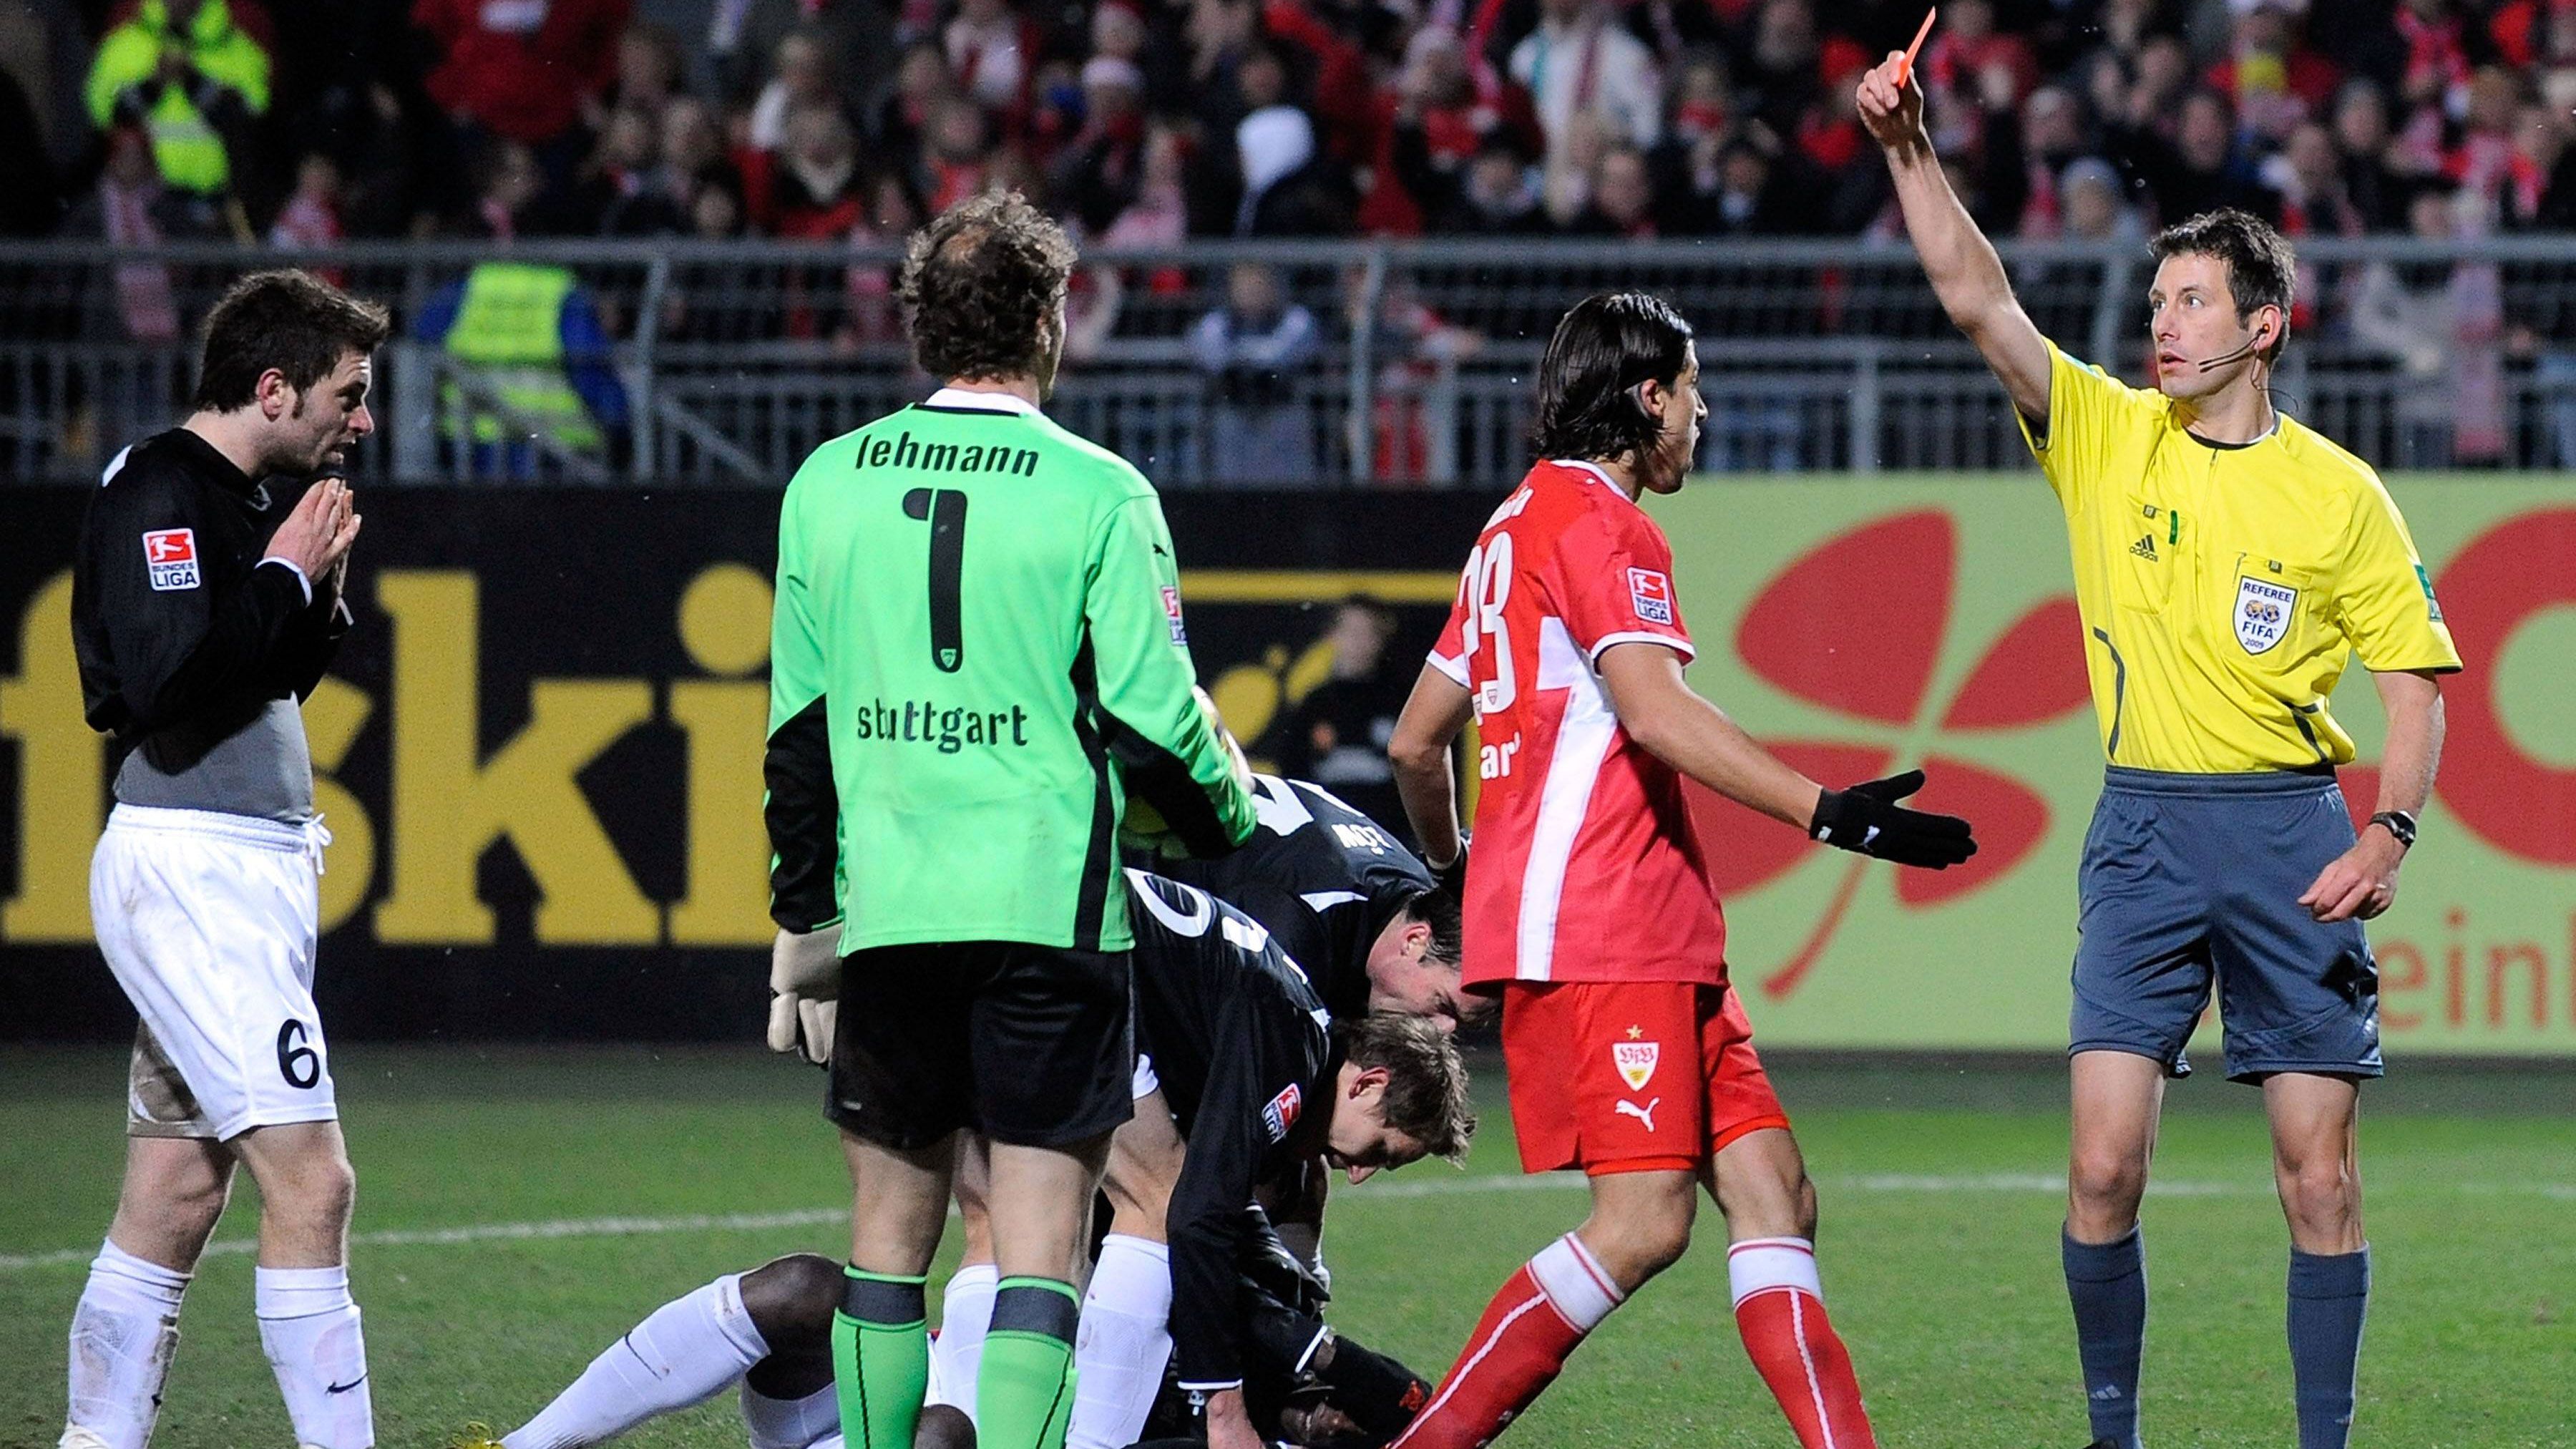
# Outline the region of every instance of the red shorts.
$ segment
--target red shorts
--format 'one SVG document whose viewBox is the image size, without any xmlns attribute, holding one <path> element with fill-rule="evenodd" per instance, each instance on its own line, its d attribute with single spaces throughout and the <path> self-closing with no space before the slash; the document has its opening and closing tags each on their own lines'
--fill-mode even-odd
<svg viewBox="0 0 2576 1449">
<path fill-rule="evenodd" d="M 1753 1048 L 1749 1024 L 1732 989 L 1683 982 L 1509 983 L 1503 990 L 1502 1035 L 1512 1112 L 1523 1168 L 1532 1173 L 1579 1167 L 1590 1175 L 1657 1170 L 1695 1171 L 1729 1143 L 1753 1131 L 1791 1125 Z"/>
</svg>

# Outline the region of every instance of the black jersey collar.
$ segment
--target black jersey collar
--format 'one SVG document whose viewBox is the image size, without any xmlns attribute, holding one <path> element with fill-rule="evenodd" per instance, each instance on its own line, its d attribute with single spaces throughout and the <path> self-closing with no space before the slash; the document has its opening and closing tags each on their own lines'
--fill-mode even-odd
<svg viewBox="0 0 2576 1449">
<path fill-rule="evenodd" d="M 163 435 L 164 440 L 192 456 L 196 467 L 211 481 L 247 501 L 256 501 L 258 482 L 242 472 L 232 461 L 210 442 L 186 427 L 178 427 Z"/>
</svg>

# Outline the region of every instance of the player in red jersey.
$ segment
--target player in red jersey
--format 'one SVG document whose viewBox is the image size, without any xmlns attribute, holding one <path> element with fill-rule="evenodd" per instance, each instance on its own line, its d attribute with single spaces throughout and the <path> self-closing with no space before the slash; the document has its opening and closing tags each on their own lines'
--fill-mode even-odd
<svg viewBox="0 0 2576 1449">
<path fill-rule="evenodd" d="M 1492 516 L 1469 559 L 1447 629 L 1413 691 L 1390 745 L 1407 811 L 1431 862 L 1463 863 L 1448 751 L 1472 714 L 1480 725 L 1474 862 L 1465 879 L 1465 985 L 1501 993 L 1512 1108 L 1525 1171 L 1581 1167 L 1591 1180 L 1591 1216 L 1529 1261 L 1494 1297 L 1459 1359 L 1395 1449 L 1469 1449 L 1493 1438 L 1552 1381 L 1577 1343 L 1616 1306 L 1684 1252 L 1702 1185 L 1727 1219 L 1735 1314 L 1747 1351 L 1807 1449 L 1865 1449 L 1874 1444 L 1849 1357 L 1824 1312 L 1813 1250 L 1815 1193 L 1725 973 L 1723 920 L 1691 827 L 1682 776 L 1843 848 L 1937 870 L 1974 853 L 1967 821 L 1899 808 L 1920 773 L 1826 791 L 1763 749 L 1682 679 L 1692 648 L 1674 593 L 1669 545 L 1636 496 L 1678 491 L 1695 454 L 1702 405 L 1690 327 L 1659 298 L 1633 293 L 1589 297 L 1563 318 L 1542 360 L 1539 448 L 1544 460 Z"/>
</svg>

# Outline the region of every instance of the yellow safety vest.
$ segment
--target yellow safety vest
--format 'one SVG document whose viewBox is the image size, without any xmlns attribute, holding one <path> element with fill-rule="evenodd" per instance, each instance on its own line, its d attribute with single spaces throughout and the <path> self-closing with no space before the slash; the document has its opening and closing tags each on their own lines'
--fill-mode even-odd
<svg viewBox="0 0 2576 1449">
<path fill-rule="evenodd" d="M 603 439 L 583 400 L 568 382 L 560 331 L 562 310 L 576 282 L 569 270 L 558 266 L 496 261 L 477 264 L 467 276 L 457 318 L 444 343 L 449 354 L 487 378 L 502 402 L 520 416 L 544 424 L 557 442 L 574 449 L 597 450 Z M 501 420 L 480 413 L 471 422 L 474 440 L 487 445 L 504 441 Z M 450 387 L 446 403 L 451 410 L 462 402 Z"/>
<path fill-rule="evenodd" d="M 116 95 L 130 85 L 149 79 L 158 69 L 162 52 L 176 45 L 203 74 L 240 92 L 253 115 L 263 113 L 268 106 L 270 59 L 255 40 L 237 26 L 223 0 L 206 0 L 181 35 L 172 26 L 165 0 L 145 0 L 134 18 L 103 38 L 84 95 L 93 122 L 103 128 L 112 123 Z M 145 119 L 159 175 L 171 187 L 204 195 L 220 193 L 229 185 L 229 163 L 221 136 L 178 86 L 167 86 Z"/>
</svg>

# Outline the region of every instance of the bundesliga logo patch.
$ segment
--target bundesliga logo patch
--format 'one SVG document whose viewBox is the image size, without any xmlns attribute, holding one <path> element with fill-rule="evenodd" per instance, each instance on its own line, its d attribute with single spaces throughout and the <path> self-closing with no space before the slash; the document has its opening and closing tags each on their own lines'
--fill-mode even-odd
<svg viewBox="0 0 2576 1449">
<path fill-rule="evenodd" d="M 141 536 L 146 557 L 149 586 L 156 591 L 171 591 L 197 588 L 201 582 L 192 529 L 177 529 L 145 532 Z"/>
<path fill-rule="evenodd" d="M 1299 1117 L 1302 1106 L 1302 1096 L 1298 1086 L 1291 1082 L 1262 1108 L 1262 1118 L 1271 1142 L 1275 1144 L 1282 1142 Z"/>
<path fill-rule="evenodd" d="M 1167 617 L 1170 641 L 1174 646 L 1185 646 L 1187 641 L 1179 592 L 1176 586 L 1163 586 L 1160 590 L 1164 611 Z"/>
<path fill-rule="evenodd" d="M 1668 577 L 1663 572 L 1632 568 L 1627 571 L 1634 612 L 1641 621 L 1668 626 L 1673 623 L 1672 596 Z"/>
</svg>

